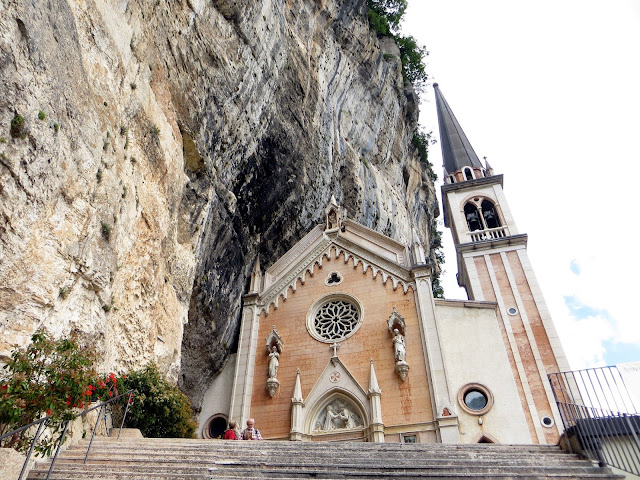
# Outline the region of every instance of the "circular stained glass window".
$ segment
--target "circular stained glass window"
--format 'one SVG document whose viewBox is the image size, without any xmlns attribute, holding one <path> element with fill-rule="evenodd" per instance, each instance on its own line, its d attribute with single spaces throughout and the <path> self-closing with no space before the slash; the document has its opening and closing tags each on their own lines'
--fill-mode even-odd
<svg viewBox="0 0 640 480">
<path fill-rule="evenodd" d="M 335 342 L 343 340 L 355 333 L 362 320 L 362 309 L 358 302 L 344 294 L 323 299 L 312 308 L 308 322 L 308 329 L 311 335 L 318 340 L 325 342 Z"/>
<path fill-rule="evenodd" d="M 464 402 L 466 406 L 472 410 L 479 411 L 485 408 L 487 404 L 487 397 L 483 393 L 478 390 L 470 390 L 465 393 L 464 398 Z"/>
</svg>

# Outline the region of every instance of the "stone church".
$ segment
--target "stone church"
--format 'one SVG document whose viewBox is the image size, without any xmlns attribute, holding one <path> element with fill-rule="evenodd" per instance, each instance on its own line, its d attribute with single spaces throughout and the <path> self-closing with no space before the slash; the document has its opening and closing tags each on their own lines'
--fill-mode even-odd
<svg viewBox="0 0 640 480">
<path fill-rule="evenodd" d="M 334 198 L 326 208 L 325 222 L 311 230 L 294 247 L 263 272 L 256 261 L 249 290 L 243 298 L 243 310 L 238 352 L 208 389 L 199 418 L 201 437 L 215 438 L 231 418 L 243 425 L 252 416 L 265 439 L 308 441 L 357 441 L 417 443 L 557 443 L 562 424 L 546 374 L 568 370 L 567 362 L 527 254 L 527 235 L 519 232 L 503 191 L 503 176 L 480 162 L 436 83 L 435 90 L 445 174 L 442 196 L 445 226 L 451 230 L 457 250 L 458 282 L 467 290 L 469 301 L 434 299 L 431 284 L 435 266 L 429 263 L 416 234 L 414 243 L 403 245 L 352 220 Z"/>
</svg>

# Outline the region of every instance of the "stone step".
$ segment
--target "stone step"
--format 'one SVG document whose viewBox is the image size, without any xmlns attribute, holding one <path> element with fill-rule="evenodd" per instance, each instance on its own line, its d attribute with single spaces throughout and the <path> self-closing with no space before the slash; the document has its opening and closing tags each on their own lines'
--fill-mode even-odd
<svg viewBox="0 0 640 480">
<path fill-rule="evenodd" d="M 364 466 L 360 465 L 322 466 L 299 466 L 271 464 L 265 466 L 248 464 L 240 465 L 227 465 L 218 465 L 209 469 L 213 473 L 221 472 L 245 475 L 257 470 L 266 478 L 284 478 L 297 475 L 310 475 L 314 477 L 333 476 L 338 472 L 343 475 L 375 477 L 386 476 L 395 478 L 408 476 L 413 477 L 429 476 L 433 474 L 437 475 L 452 470 L 450 466 L 441 465 L 408 467 L 398 467 L 391 465 L 374 465 Z M 479 465 L 472 463 L 460 465 L 455 468 L 457 473 L 472 473 L 488 475 L 508 471 L 514 473 L 534 473 L 544 475 L 552 474 L 559 475 L 565 474 L 578 475 L 588 474 L 592 470 L 592 466 L 588 463 L 578 466 L 571 467 L 563 466 L 526 466 L 518 464 L 490 465 Z"/>
<path fill-rule="evenodd" d="M 324 461 L 329 461 L 337 465 L 361 465 L 365 466 L 372 463 L 372 458 L 336 457 L 324 457 L 308 455 L 247 455 L 243 456 L 184 454 L 167 456 L 163 455 L 142 455 L 138 452 L 132 452 L 126 455 L 113 455 L 109 452 L 91 452 L 87 462 L 94 464 L 116 464 L 145 463 L 165 464 L 188 463 L 214 464 L 223 462 L 231 464 L 240 463 L 315 465 Z M 570 455 L 560 455 L 541 458 L 528 456 L 464 456 L 452 457 L 448 455 L 439 457 L 425 456 L 406 458 L 391 458 L 387 456 L 381 457 L 385 463 L 391 463 L 395 465 L 418 465 L 429 466 L 434 464 L 452 466 L 471 462 L 479 464 L 508 464 L 517 463 L 525 465 L 537 464 L 543 461 L 548 465 L 571 465 L 584 462 L 577 457 Z M 63 464 L 72 464 L 84 461 L 84 451 L 76 454 L 66 454 L 57 461 Z"/>
<path fill-rule="evenodd" d="M 537 480 L 546 479 L 618 479 L 607 470 L 594 467 L 590 462 L 561 451 L 557 446 L 539 445 L 473 445 L 340 443 L 274 442 L 239 442 L 179 439 L 124 439 L 119 441 L 102 439 L 95 439 L 87 464 L 83 464 L 88 441 L 72 447 L 61 455 L 50 478 L 54 480 L 125 480 L 151 479 L 184 480 L 241 479 L 248 480 L 281 479 L 366 480 L 396 480 L 407 478 L 453 479 L 457 478 Z M 29 480 L 41 480 L 46 478 L 49 462 L 40 462 L 30 473 Z"/>
<path fill-rule="evenodd" d="M 232 447 L 226 446 L 221 447 L 216 444 L 193 446 L 168 446 L 129 444 L 94 444 L 91 452 L 98 451 L 122 452 L 134 449 L 138 451 L 183 453 L 187 452 L 198 453 L 215 452 L 229 455 L 236 454 L 249 454 L 256 452 L 267 454 L 286 454 L 311 452 L 315 455 L 323 455 L 332 456 L 337 454 L 370 456 L 371 449 L 329 449 L 321 447 L 313 448 L 275 448 L 263 445 L 268 442 L 262 442 L 262 446 L 237 445 Z M 411 455 L 440 455 L 444 454 L 457 455 L 497 455 L 501 454 L 516 455 L 562 455 L 566 454 L 556 447 L 544 450 L 515 447 L 505 448 L 484 447 L 477 449 L 462 449 L 458 448 L 446 449 L 420 448 L 390 449 L 382 447 L 374 451 L 386 455 L 404 456 Z M 86 451 L 86 445 L 72 447 L 71 451 Z"/>
</svg>

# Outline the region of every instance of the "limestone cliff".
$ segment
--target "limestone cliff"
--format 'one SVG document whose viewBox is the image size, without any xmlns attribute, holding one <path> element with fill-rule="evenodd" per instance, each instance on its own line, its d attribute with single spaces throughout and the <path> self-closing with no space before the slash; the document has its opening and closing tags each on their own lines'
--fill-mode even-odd
<svg viewBox="0 0 640 480">
<path fill-rule="evenodd" d="M 429 227 L 436 206 L 433 187 L 410 142 L 418 115 L 415 94 L 403 86 L 396 46 L 369 31 L 365 0 L 221 0 L 87 1 L 0 0 L 0 353 L 5 354 L 13 343 L 24 343 L 33 330 L 42 326 L 60 336 L 75 330 L 98 346 L 103 369 L 130 369 L 154 359 L 198 404 L 210 378 L 223 364 L 237 334 L 241 299 L 256 255 L 267 266 L 319 222 L 332 193 L 347 208 L 350 217 L 399 240 L 408 241 L 415 226 L 427 246 Z"/>
</svg>

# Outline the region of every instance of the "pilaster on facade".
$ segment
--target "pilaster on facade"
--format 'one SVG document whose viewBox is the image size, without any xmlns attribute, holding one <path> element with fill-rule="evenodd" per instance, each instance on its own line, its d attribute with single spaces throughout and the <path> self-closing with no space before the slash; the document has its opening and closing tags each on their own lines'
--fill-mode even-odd
<svg viewBox="0 0 640 480">
<path fill-rule="evenodd" d="M 259 318 L 257 302 L 259 297 L 256 293 L 243 296 L 243 309 L 235 374 L 233 384 L 229 418 L 238 419 L 240 425 L 245 425 L 250 416 L 251 398 L 253 393 L 255 362 L 258 338 Z"/>
<path fill-rule="evenodd" d="M 449 388 L 442 348 L 442 343 L 439 334 L 431 283 L 431 267 L 426 266 L 417 266 L 412 269 L 416 284 L 415 294 L 425 359 L 427 364 L 431 391 L 432 411 L 437 415 L 452 404 L 449 393 Z M 444 443 L 460 443 L 460 436 L 447 433 L 440 439 Z M 457 416 L 450 416 L 445 423 L 455 421 L 457 433 Z"/>
<path fill-rule="evenodd" d="M 529 415 L 532 420 L 533 425 L 537 438 L 531 439 L 540 443 L 546 443 L 544 432 L 540 423 L 540 419 L 528 378 L 515 335 L 508 319 L 507 309 L 504 302 L 491 260 L 489 255 L 484 255 L 493 290 L 496 296 L 496 300 L 501 314 L 502 322 L 508 338 L 509 346 L 515 362 L 518 375 L 524 393 Z"/>
</svg>

